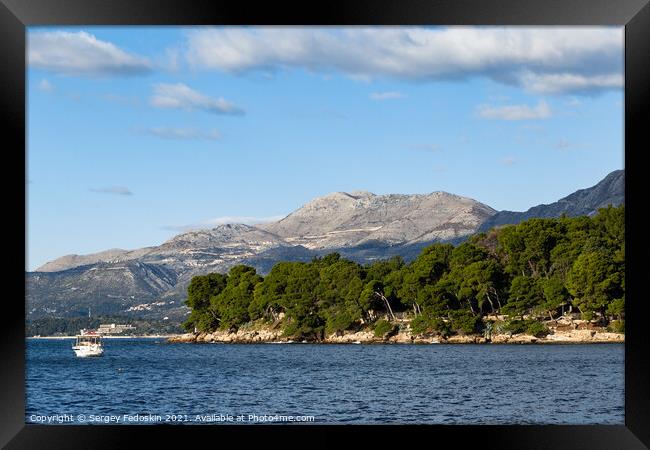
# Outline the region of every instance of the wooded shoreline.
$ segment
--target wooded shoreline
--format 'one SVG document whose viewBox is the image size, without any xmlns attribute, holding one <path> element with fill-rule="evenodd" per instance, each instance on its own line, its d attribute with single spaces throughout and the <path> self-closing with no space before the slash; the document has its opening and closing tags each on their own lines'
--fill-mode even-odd
<svg viewBox="0 0 650 450">
<path fill-rule="evenodd" d="M 273 333 L 269 334 L 237 333 L 218 332 L 214 333 L 192 333 L 169 335 L 141 336 L 103 336 L 107 339 L 165 339 L 169 343 L 238 343 L 242 344 L 261 343 L 302 343 L 335 344 L 480 344 L 578 344 L 601 343 L 625 343 L 625 335 L 621 333 L 614 333 L 605 331 L 583 332 L 586 330 L 578 330 L 574 332 L 561 332 L 550 335 L 545 338 L 538 338 L 524 334 L 516 334 L 512 335 L 504 334 L 492 335 L 490 342 L 484 336 L 452 336 L 446 339 L 436 337 L 414 336 L 412 340 L 409 333 L 400 333 L 387 339 L 379 338 L 368 332 L 351 333 L 338 336 L 334 335 L 327 338 L 323 341 L 295 341 L 287 337 L 283 337 Z M 76 336 L 29 336 L 25 339 L 36 340 L 73 340 Z"/>
<path fill-rule="evenodd" d="M 186 305 L 192 309 L 183 326 L 189 333 L 173 342 L 360 342 L 528 343 L 623 342 L 625 327 L 625 253 L 624 206 L 600 208 L 595 216 L 552 219 L 535 219 L 473 235 L 457 246 L 447 243 L 434 243 L 424 248 L 416 259 L 408 263 L 399 256 L 360 265 L 336 252 L 305 262 L 280 261 L 263 277 L 252 266 L 236 265 L 226 272 L 194 276 L 189 284 Z"/>
</svg>

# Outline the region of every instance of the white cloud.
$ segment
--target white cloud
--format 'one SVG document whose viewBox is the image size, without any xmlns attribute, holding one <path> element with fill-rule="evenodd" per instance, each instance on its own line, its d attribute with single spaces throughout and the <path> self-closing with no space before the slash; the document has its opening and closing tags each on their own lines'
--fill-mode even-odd
<svg viewBox="0 0 650 450">
<path fill-rule="evenodd" d="M 93 188 L 89 189 L 93 192 L 100 193 L 117 195 L 126 196 L 130 196 L 134 194 L 127 187 L 121 186 L 109 186 L 107 187 L 97 188 Z"/>
<path fill-rule="evenodd" d="M 500 106 L 482 105 L 477 108 L 477 115 L 482 118 L 489 119 L 507 120 L 511 121 L 516 120 L 533 120 L 549 118 L 552 113 L 550 108 L 545 101 L 540 101 L 537 106 L 533 107 L 526 105 L 510 105 Z"/>
<path fill-rule="evenodd" d="M 159 83 L 154 86 L 154 91 L 150 101 L 153 106 L 160 108 L 172 108 L 190 110 L 201 110 L 217 114 L 238 115 L 244 114 L 243 110 L 232 103 L 222 98 L 212 98 L 192 89 L 183 83 L 171 84 L 163 83 Z"/>
<path fill-rule="evenodd" d="M 501 160 L 501 162 L 502 164 L 508 166 L 515 164 L 516 160 L 515 158 L 511 157 L 506 157 Z"/>
<path fill-rule="evenodd" d="M 99 76 L 122 75 L 136 75 L 149 73 L 152 67 L 148 59 L 128 53 L 111 43 L 97 39 L 94 35 L 82 31 L 78 32 L 52 31 L 48 32 L 29 32 L 27 51 L 28 63 L 32 67 L 66 75 Z"/>
<path fill-rule="evenodd" d="M 399 92 L 393 91 L 389 91 L 387 92 L 375 92 L 370 94 L 370 99 L 378 101 L 388 100 L 395 99 L 399 99 L 405 97 Z"/>
<path fill-rule="evenodd" d="M 539 74 L 527 73 L 521 77 L 521 83 L 528 90 L 539 93 L 554 94 L 569 92 L 588 94 L 608 89 L 622 88 L 624 84 L 624 79 L 623 74 L 583 75 L 570 73 L 552 74 Z"/>
<path fill-rule="evenodd" d="M 218 140 L 221 136 L 218 130 L 214 129 L 205 131 L 195 128 L 167 127 L 151 127 L 138 130 L 141 133 L 155 136 L 164 139 L 187 140 Z"/>
<path fill-rule="evenodd" d="M 54 90 L 54 86 L 46 79 L 42 79 L 37 86 L 40 91 L 47 92 L 53 92 Z"/>
<path fill-rule="evenodd" d="M 240 216 L 225 216 L 209 219 L 196 224 L 182 225 L 174 225 L 162 227 L 165 229 L 175 231 L 186 231 L 204 229 L 209 229 L 226 224 L 240 224 L 253 225 L 278 221 L 285 217 L 287 215 L 278 215 L 274 216 L 264 217 Z"/>
<path fill-rule="evenodd" d="M 340 71 L 355 79 L 366 80 L 378 77 L 387 77 L 409 80 L 460 80 L 475 76 L 484 76 L 505 84 L 516 85 L 534 92 L 584 94 L 622 87 L 623 59 L 623 27 L 434 27 L 361 27 L 347 28 L 265 27 L 245 28 L 223 27 L 194 29 L 187 34 L 186 60 L 196 68 L 236 72 L 255 70 L 267 71 L 282 68 L 300 68 L 316 72 Z"/>
</svg>

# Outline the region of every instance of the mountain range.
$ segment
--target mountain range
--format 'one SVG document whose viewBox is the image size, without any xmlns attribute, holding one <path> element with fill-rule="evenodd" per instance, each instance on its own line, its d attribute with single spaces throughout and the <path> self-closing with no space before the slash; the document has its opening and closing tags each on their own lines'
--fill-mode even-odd
<svg viewBox="0 0 650 450">
<path fill-rule="evenodd" d="M 225 272 L 235 264 L 248 264 L 265 274 L 279 260 L 308 261 L 314 257 L 336 251 L 346 257 L 362 263 L 399 254 L 408 260 L 414 258 L 425 246 L 435 242 L 461 242 L 473 233 L 508 224 L 515 224 L 533 217 L 548 217 L 592 215 L 602 206 L 624 204 L 624 170 L 619 170 L 611 173 L 595 186 L 577 191 L 552 204 L 536 206 L 525 212 L 497 211 L 475 200 L 444 192 L 413 195 L 392 194 L 378 195 L 363 191 L 333 193 L 314 199 L 279 221 L 260 225 L 226 224 L 207 230 L 192 231 L 180 234 L 158 246 L 130 250 L 112 249 L 89 255 L 68 255 L 49 262 L 26 275 L 27 318 L 32 319 L 50 316 L 68 317 L 86 315 L 90 307 L 94 314 L 128 315 L 181 322 L 189 310 L 182 304 L 188 283 L 194 275 L 212 272 Z"/>
<path fill-rule="evenodd" d="M 625 174 L 624 170 L 617 170 L 607 175 L 601 182 L 590 188 L 579 190 L 551 204 L 535 206 L 524 212 L 501 211 L 489 218 L 479 227 L 479 231 L 486 231 L 496 226 L 519 223 L 532 218 L 550 218 L 559 217 L 563 214 L 573 217 L 585 215 L 590 216 L 596 213 L 598 209 L 610 205 L 619 205 L 624 203 L 624 194 Z"/>
</svg>

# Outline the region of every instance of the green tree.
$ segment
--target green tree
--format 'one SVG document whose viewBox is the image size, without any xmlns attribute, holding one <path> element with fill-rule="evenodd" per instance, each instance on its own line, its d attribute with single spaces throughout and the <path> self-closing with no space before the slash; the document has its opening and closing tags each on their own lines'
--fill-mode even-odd
<svg viewBox="0 0 650 450">
<path fill-rule="evenodd" d="M 463 268 L 473 263 L 486 260 L 489 256 L 487 250 L 475 244 L 465 242 L 452 249 L 449 259 L 449 265 L 451 269 L 459 268 Z"/>
<path fill-rule="evenodd" d="M 395 272 L 400 270 L 405 266 L 404 259 L 400 256 L 395 256 L 385 260 L 378 260 L 366 266 L 365 269 L 366 275 L 364 280 L 368 281 L 374 280 L 383 282 Z"/>
<path fill-rule="evenodd" d="M 319 282 L 317 289 L 318 301 L 317 306 L 326 324 L 325 330 L 329 333 L 348 329 L 359 320 L 366 315 L 366 311 L 360 301 L 360 296 L 363 289 L 363 283 L 362 279 L 364 275 L 361 266 L 349 260 L 340 259 L 334 263 L 320 269 Z"/>
<path fill-rule="evenodd" d="M 555 219 L 531 219 L 514 226 L 504 227 L 499 236 L 499 252 L 503 260 L 506 271 L 513 275 L 529 276 L 533 278 L 538 278 L 549 275 L 551 267 L 551 253 L 553 249 L 562 238 L 562 225 Z"/>
<path fill-rule="evenodd" d="M 618 250 L 624 246 L 625 240 L 625 211 L 624 206 L 614 207 L 610 205 L 608 207 L 599 209 L 597 214 L 593 217 L 593 221 L 603 241 L 603 244 L 609 249 L 614 250 Z"/>
<path fill-rule="evenodd" d="M 253 298 L 248 308 L 249 317 L 253 320 L 262 318 L 274 321 L 278 320 L 280 313 L 284 312 L 285 298 L 288 278 L 297 263 L 293 262 L 280 262 L 275 264 L 269 273 L 262 282 L 256 285 L 254 292 Z"/>
<path fill-rule="evenodd" d="M 569 294 L 562 280 L 559 276 L 555 276 L 548 278 L 539 280 L 538 284 L 541 288 L 543 296 L 543 301 L 539 306 L 550 316 L 551 320 L 555 320 L 554 314 L 559 308 L 568 304 L 570 300 Z"/>
<path fill-rule="evenodd" d="M 508 303 L 504 306 L 503 311 L 512 315 L 523 315 L 535 307 L 541 305 L 544 301 L 543 293 L 539 284 L 536 280 L 529 276 L 517 276 L 512 279 L 509 294 Z"/>
<path fill-rule="evenodd" d="M 370 311 L 384 310 L 394 321 L 395 317 L 391 305 L 390 296 L 385 292 L 387 291 L 386 286 L 383 282 L 376 280 L 369 280 L 364 286 L 359 298 L 359 302 L 364 313 L 364 320 L 369 322 L 373 319 L 370 316 Z"/>
<path fill-rule="evenodd" d="M 399 298 L 406 308 L 413 308 L 415 315 L 421 313 L 423 304 L 431 298 L 431 288 L 449 269 L 450 256 L 454 250 L 453 246 L 449 244 L 434 244 L 425 248 L 419 256 L 410 264 L 402 269 L 402 276 L 401 285 L 398 291 Z"/>
<path fill-rule="evenodd" d="M 480 316 L 474 314 L 470 311 L 466 310 L 456 310 L 450 312 L 451 328 L 458 333 L 467 335 L 480 334 L 484 327 L 483 321 L 481 320 Z"/>
<path fill-rule="evenodd" d="M 475 261 L 462 269 L 457 296 L 461 302 L 466 301 L 472 313 L 481 315 L 486 312 L 494 312 L 501 308 L 501 299 L 504 283 L 504 276 L 497 262 L 493 260 Z"/>
<path fill-rule="evenodd" d="M 252 267 L 244 265 L 236 265 L 230 269 L 226 286 L 217 296 L 212 297 L 210 301 L 211 305 L 210 308 L 217 313 L 221 329 L 226 329 L 235 330 L 243 324 L 249 321 L 248 309 L 253 297 L 253 293 L 257 284 L 262 282 L 262 277 L 256 274 L 256 270 Z"/>
<path fill-rule="evenodd" d="M 219 295 L 227 285 L 227 276 L 219 273 L 211 273 L 209 274 L 196 276 L 192 278 L 188 287 L 188 296 L 184 303 L 192 309 L 189 317 L 183 325 L 186 330 L 193 332 L 195 328 L 201 331 L 210 331 L 214 329 L 218 326 L 218 316 L 215 311 L 210 309 L 210 298 Z"/>
<path fill-rule="evenodd" d="M 360 303 L 364 312 L 364 321 L 372 321 L 376 311 L 384 311 L 394 319 L 393 307 L 400 305 L 398 292 L 402 288 L 404 275 L 406 270 L 403 258 L 398 255 L 387 260 L 378 260 L 366 266 L 365 271 L 364 287 L 360 297 Z M 373 317 L 369 316 L 373 313 Z"/>
<path fill-rule="evenodd" d="M 376 322 L 374 326 L 374 333 L 375 337 L 382 337 L 389 336 L 397 331 L 397 327 L 388 321 L 381 319 Z"/>
<path fill-rule="evenodd" d="M 620 321 L 624 320 L 625 310 L 625 294 L 621 298 L 615 299 L 610 303 L 607 308 L 607 312 L 611 315 L 616 317 Z"/>
<path fill-rule="evenodd" d="M 551 251 L 551 266 L 549 272 L 549 276 L 557 276 L 565 283 L 566 277 L 572 266 L 575 260 L 582 252 L 589 241 L 591 236 L 595 235 L 595 226 L 593 220 L 586 216 L 572 218 L 565 217 L 559 218 L 559 223 L 563 232 L 562 238 L 558 240 L 557 244 Z"/>
<path fill-rule="evenodd" d="M 282 299 L 282 305 L 286 313 L 287 319 L 284 331 L 286 335 L 298 338 L 321 338 L 325 326 L 317 308 L 319 276 L 318 264 L 310 263 L 295 263 L 287 279 L 285 293 Z"/>
<path fill-rule="evenodd" d="M 429 309 L 425 309 L 422 314 L 419 315 L 412 320 L 410 324 L 411 330 L 414 334 L 437 334 L 446 337 L 450 335 L 452 330 L 450 321 L 446 320 L 439 314 Z"/>
<path fill-rule="evenodd" d="M 614 299 L 623 298 L 624 293 L 622 285 L 622 278 L 611 256 L 607 253 L 600 251 L 596 252 L 587 252 L 580 255 L 576 260 L 568 276 L 567 287 L 574 299 L 573 303 L 579 308 L 582 313 L 597 313 L 605 318 L 607 308 Z"/>
</svg>

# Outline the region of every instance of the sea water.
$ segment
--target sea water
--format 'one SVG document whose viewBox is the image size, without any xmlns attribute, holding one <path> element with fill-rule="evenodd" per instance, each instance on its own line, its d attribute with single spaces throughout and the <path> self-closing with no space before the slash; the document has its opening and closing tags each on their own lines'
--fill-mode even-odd
<svg viewBox="0 0 650 450">
<path fill-rule="evenodd" d="M 105 356 L 98 358 L 77 358 L 71 348 L 72 340 L 28 339 L 26 359 L 26 422 L 58 424 L 149 424 L 153 423 L 220 424 L 292 422 L 354 424 L 624 424 L 624 344 L 551 345 L 398 345 L 262 344 L 169 344 L 163 339 L 105 339 Z"/>
</svg>

